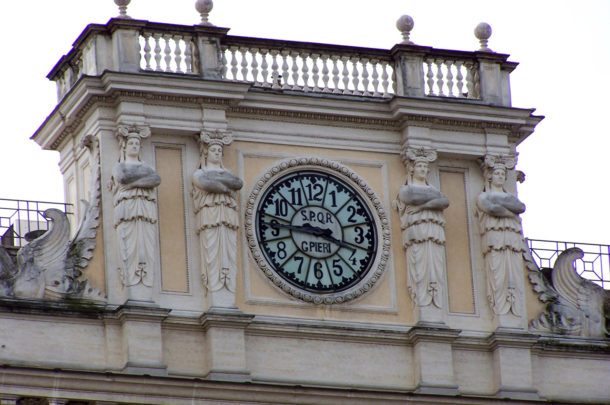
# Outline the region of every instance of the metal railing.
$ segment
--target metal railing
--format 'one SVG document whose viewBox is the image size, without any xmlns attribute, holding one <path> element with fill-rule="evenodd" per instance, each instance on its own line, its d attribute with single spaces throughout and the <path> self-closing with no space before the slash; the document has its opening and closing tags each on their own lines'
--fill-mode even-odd
<svg viewBox="0 0 610 405">
<path fill-rule="evenodd" d="M 533 258 L 537 265 L 541 268 L 546 267 L 551 269 L 560 253 L 569 248 L 575 247 L 581 249 L 584 253 L 582 258 L 575 261 L 575 267 L 578 274 L 584 278 L 589 280 L 599 285 L 605 289 L 610 289 L 610 245 L 558 241 L 527 239 L 527 243 Z"/>
<path fill-rule="evenodd" d="M 50 208 L 55 208 L 63 211 L 68 215 L 72 215 L 72 205 L 67 203 L 6 199 L 0 199 L 0 245 L 4 247 L 22 247 L 28 242 L 42 235 L 48 228 L 48 220 L 43 216 L 44 211 Z"/>
</svg>

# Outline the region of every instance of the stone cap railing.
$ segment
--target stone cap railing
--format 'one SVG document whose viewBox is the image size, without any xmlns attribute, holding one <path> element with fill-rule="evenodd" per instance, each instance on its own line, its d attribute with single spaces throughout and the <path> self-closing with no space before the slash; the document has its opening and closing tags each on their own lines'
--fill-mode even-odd
<svg viewBox="0 0 610 405">
<path fill-rule="evenodd" d="M 105 71 L 145 74 L 159 74 L 228 81 L 248 82 L 255 86 L 284 91 L 312 92 L 367 97 L 389 98 L 396 96 L 460 100 L 490 105 L 511 106 L 509 76 L 517 64 L 507 61 L 508 55 L 483 50 L 471 52 L 439 49 L 407 43 L 396 44 L 391 50 L 234 36 L 228 35 L 228 28 L 201 25 L 189 26 L 159 23 L 140 20 L 115 18 L 104 24 L 88 25 L 74 43 L 71 51 L 58 62 L 47 77 L 57 83 L 58 99 L 62 99 L 82 76 L 99 76 Z"/>
</svg>

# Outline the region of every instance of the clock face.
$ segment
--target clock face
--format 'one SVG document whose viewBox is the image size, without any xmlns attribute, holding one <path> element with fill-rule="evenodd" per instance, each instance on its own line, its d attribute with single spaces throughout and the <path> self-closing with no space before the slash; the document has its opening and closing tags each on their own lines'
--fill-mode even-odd
<svg viewBox="0 0 610 405">
<path fill-rule="evenodd" d="M 295 171 L 279 176 L 265 190 L 256 207 L 255 230 L 260 250 L 271 267 L 285 282 L 301 290 L 320 294 L 342 292 L 358 284 L 367 277 L 376 258 L 378 242 L 378 227 L 373 214 L 362 195 L 346 181 L 331 172 L 309 168 Z"/>
</svg>

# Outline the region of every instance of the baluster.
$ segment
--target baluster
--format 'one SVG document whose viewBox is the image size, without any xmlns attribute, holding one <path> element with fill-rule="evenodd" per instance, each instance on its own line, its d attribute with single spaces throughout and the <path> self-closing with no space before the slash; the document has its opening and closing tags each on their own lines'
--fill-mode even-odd
<svg viewBox="0 0 610 405">
<path fill-rule="evenodd" d="M 342 82 L 344 87 L 342 93 L 345 94 L 351 94 L 351 92 L 349 88 L 349 72 L 348 65 L 349 57 L 345 56 L 344 55 L 341 59 L 341 60 L 343 64 L 342 75 Z"/>
<path fill-rule="evenodd" d="M 253 48 L 249 50 L 252 56 L 251 69 L 254 84 L 257 85 L 259 84 L 258 79 L 258 73 L 259 75 L 257 57 L 259 53 L 259 52 L 258 48 Z"/>
<path fill-rule="evenodd" d="M 358 90 L 359 82 L 360 82 L 359 77 L 358 63 L 359 59 L 357 56 L 353 56 L 350 60 L 352 64 L 352 81 L 353 89 L 352 94 L 357 95 L 361 94 L 362 93 Z"/>
<path fill-rule="evenodd" d="M 176 72 L 181 73 L 185 72 L 184 71 L 181 66 L 182 62 L 182 51 L 180 46 L 182 37 L 181 35 L 175 35 L 173 38 L 175 45 L 174 54 L 174 58 L 176 66 Z"/>
<path fill-rule="evenodd" d="M 187 74 L 192 73 L 193 73 L 193 60 L 192 55 L 193 57 L 192 46 L 192 37 L 187 35 L 188 36 L 184 36 L 184 44 L 185 64 L 186 72 Z"/>
<path fill-rule="evenodd" d="M 478 99 L 482 98 L 481 97 L 480 88 L 480 81 L 478 65 L 475 64 L 472 69 L 473 69 L 473 79 L 474 85 L 473 98 Z"/>
<path fill-rule="evenodd" d="M 315 53 L 311 55 L 312 61 L 312 70 L 313 90 L 314 92 L 318 92 L 320 91 L 319 82 L 319 71 L 318 62 L 320 55 Z"/>
<path fill-rule="evenodd" d="M 322 63 L 322 92 L 327 93 L 331 92 L 331 89 L 330 89 L 328 84 L 329 80 L 329 74 L 328 61 L 329 55 L 325 54 L 324 53 L 321 57 Z"/>
<path fill-rule="evenodd" d="M 242 81 L 248 81 L 248 66 L 247 55 L 248 49 L 244 47 L 239 48 L 239 50 L 241 54 L 241 65 L 240 63 L 241 69 Z"/>
<path fill-rule="evenodd" d="M 382 77 L 381 75 L 382 81 L 382 89 L 383 91 L 382 96 L 385 97 L 390 97 L 390 93 L 388 92 L 389 80 L 388 81 L 389 77 L 387 70 L 387 65 L 388 65 L 387 61 L 383 61 L 381 62 L 382 70 Z"/>
<path fill-rule="evenodd" d="M 362 72 L 362 78 L 363 90 L 362 94 L 366 96 L 370 96 L 371 94 L 369 90 L 369 74 L 368 70 L 369 60 L 368 58 L 363 58 L 361 61 L 363 69 Z"/>
<path fill-rule="evenodd" d="M 447 73 L 446 77 L 447 81 L 448 96 L 452 97 L 453 95 L 454 97 L 453 82 L 453 74 L 451 70 L 451 69 L 453 65 L 453 61 L 448 60 L 445 62 L 447 69 Z"/>
<path fill-rule="evenodd" d="M 457 93 L 458 91 L 457 97 L 464 97 L 463 90 L 463 80 L 462 69 L 463 61 L 457 61 L 455 62 L 456 70 L 456 81 Z"/>
<path fill-rule="evenodd" d="M 268 81 L 268 68 L 267 55 L 269 51 L 268 49 L 262 49 L 260 50 L 261 58 L 261 66 L 262 82 L 262 86 L 265 87 L 270 87 L 270 85 Z"/>
<path fill-rule="evenodd" d="M 277 49 L 272 49 L 270 52 L 272 59 L 271 74 L 271 78 L 272 82 L 271 87 L 273 89 L 279 89 L 281 88 L 279 75 L 279 70 L 278 72 L 279 66 L 277 60 L 277 56 L 279 52 Z"/>
<path fill-rule="evenodd" d="M 234 81 L 237 81 L 237 75 L 238 69 L 237 65 L 238 65 L 236 54 L 238 47 L 234 46 L 230 46 L 231 58 L 231 73 L 232 77 L 230 78 Z"/>
<path fill-rule="evenodd" d="M 433 95 L 435 94 L 434 89 L 434 75 L 432 66 L 433 60 L 432 58 L 426 60 L 427 70 L 427 75 L 426 73 L 428 90 L 428 95 Z"/>
<path fill-rule="evenodd" d="M 299 90 L 300 86 L 298 85 L 298 81 L 299 77 L 297 61 L 298 61 L 299 53 L 298 51 L 292 51 L 290 55 L 292 59 L 292 68 L 291 66 L 293 83 L 292 90 Z"/>
<path fill-rule="evenodd" d="M 288 50 L 282 50 L 281 53 L 283 58 L 282 69 L 282 79 L 283 83 L 282 85 L 282 89 L 290 89 L 290 85 L 288 84 L 289 74 L 288 56 L 290 51 Z"/>
<path fill-rule="evenodd" d="M 439 59 L 435 61 L 437 68 L 437 74 L 436 74 L 438 93 L 439 96 L 445 96 L 443 87 L 444 85 L 444 81 L 443 79 L 444 77 L 442 69 L 443 61 L 442 59 Z"/>
<path fill-rule="evenodd" d="M 381 94 L 379 91 L 379 83 L 380 85 L 379 78 L 378 67 L 379 61 L 376 59 L 372 59 L 371 62 L 372 72 L 372 76 L 373 96 L 376 97 L 380 96 Z"/>
<path fill-rule="evenodd" d="M 155 43 L 154 54 L 155 64 L 156 62 L 155 70 L 158 71 L 162 71 L 161 64 L 161 47 L 160 42 L 161 34 L 155 33 L 153 35 Z"/>
<path fill-rule="evenodd" d="M 302 56 L 302 68 L 301 70 L 303 82 L 303 91 L 306 92 L 312 91 L 308 83 L 309 79 L 309 68 L 308 63 L 309 53 L 305 52 L 303 52 L 301 56 Z"/>
<path fill-rule="evenodd" d="M 164 53 L 165 71 L 168 72 L 172 71 L 171 64 L 171 60 L 172 60 L 170 43 L 171 35 L 166 33 L 163 37 L 163 38 L 165 42 Z"/>
<path fill-rule="evenodd" d="M 228 46 L 222 46 L 221 49 L 221 78 L 223 79 L 227 79 L 228 65 L 226 54 L 228 50 Z"/>
<path fill-rule="evenodd" d="M 469 98 L 474 98 L 474 92 L 473 71 L 473 63 L 469 61 L 465 63 L 467 77 L 466 75 L 467 94 L 466 97 Z"/>
<path fill-rule="evenodd" d="M 145 44 L 144 49 L 145 70 L 152 70 L 151 63 L 150 65 L 151 57 L 151 50 L 150 41 L 151 35 L 149 34 L 145 34 L 143 35 Z"/>
<path fill-rule="evenodd" d="M 339 56 L 337 55 L 332 55 L 331 57 L 332 63 L 333 61 L 332 78 L 334 86 L 332 93 L 339 94 L 342 92 L 339 88 L 339 79 L 340 81 L 338 63 Z"/>
</svg>

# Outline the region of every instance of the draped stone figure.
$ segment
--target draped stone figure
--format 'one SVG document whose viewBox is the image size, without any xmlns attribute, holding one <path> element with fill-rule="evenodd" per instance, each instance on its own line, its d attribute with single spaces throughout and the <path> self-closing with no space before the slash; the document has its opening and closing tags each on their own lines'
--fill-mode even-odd
<svg viewBox="0 0 610 405">
<path fill-rule="evenodd" d="M 442 292 L 445 282 L 444 270 L 445 266 L 445 239 L 443 210 L 449 206 L 449 201 L 438 189 L 430 185 L 427 180 L 429 169 L 429 162 L 436 160 L 436 151 L 430 150 L 409 148 L 406 152 L 406 161 L 408 176 L 406 184 L 401 187 L 395 205 L 399 212 L 401 223 L 403 245 L 406 249 L 408 289 L 415 304 L 422 307 L 432 304 L 438 308 L 442 307 Z"/>
<path fill-rule="evenodd" d="M 192 195 L 194 203 L 197 225 L 196 231 L 199 237 L 200 245 L 202 282 L 206 290 L 214 292 L 225 288 L 233 294 L 235 291 L 237 268 L 237 249 L 238 209 L 235 192 L 243 187 L 243 181 L 225 168 L 222 163 L 223 146 L 229 145 L 232 141 L 230 134 L 223 131 L 203 131 L 200 138 L 201 164 L 200 168 L 194 172 L 192 179 L 193 188 Z"/>
<path fill-rule="evenodd" d="M 481 235 L 482 249 L 487 280 L 487 293 L 489 302 L 494 313 L 500 315 L 511 313 L 515 315 L 521 315 L 523 310 L 520 297 L 522 293 L 520 286 L 524 267 L 523 254 L 526 249 L 522 234 L 521 220 L 519 215 L 525 211 L 525 205 L 513 195 L 508 193 L 504 188 L 507 171 L 516 165 L 516 156 L 510 155 L 496 156 L 486 155 L 482 163 L 485 181 L 484 191 L 477 197 L 476 211 Z"/>
<path fill-rule="evenodd" d="M 146 127 L 140 127 L 120 125 L 118 131 L 120 150 L 119 163 L 113 168 L 111 185 L 114 196 L 114 225 L 117 231 L 118 239 L 121 279 L 125 286 L 133 286 L 141 284 L 147 287 L 153 287 L 153 274 L 156 252 L 155 225 L 157 221 L 157 213 L 155 189 L 161 182 L 161 178 L 152 167 L 140 160 L 140 154 L 141 140 L 150 136 L 150 129 Z"/>
</svg>

